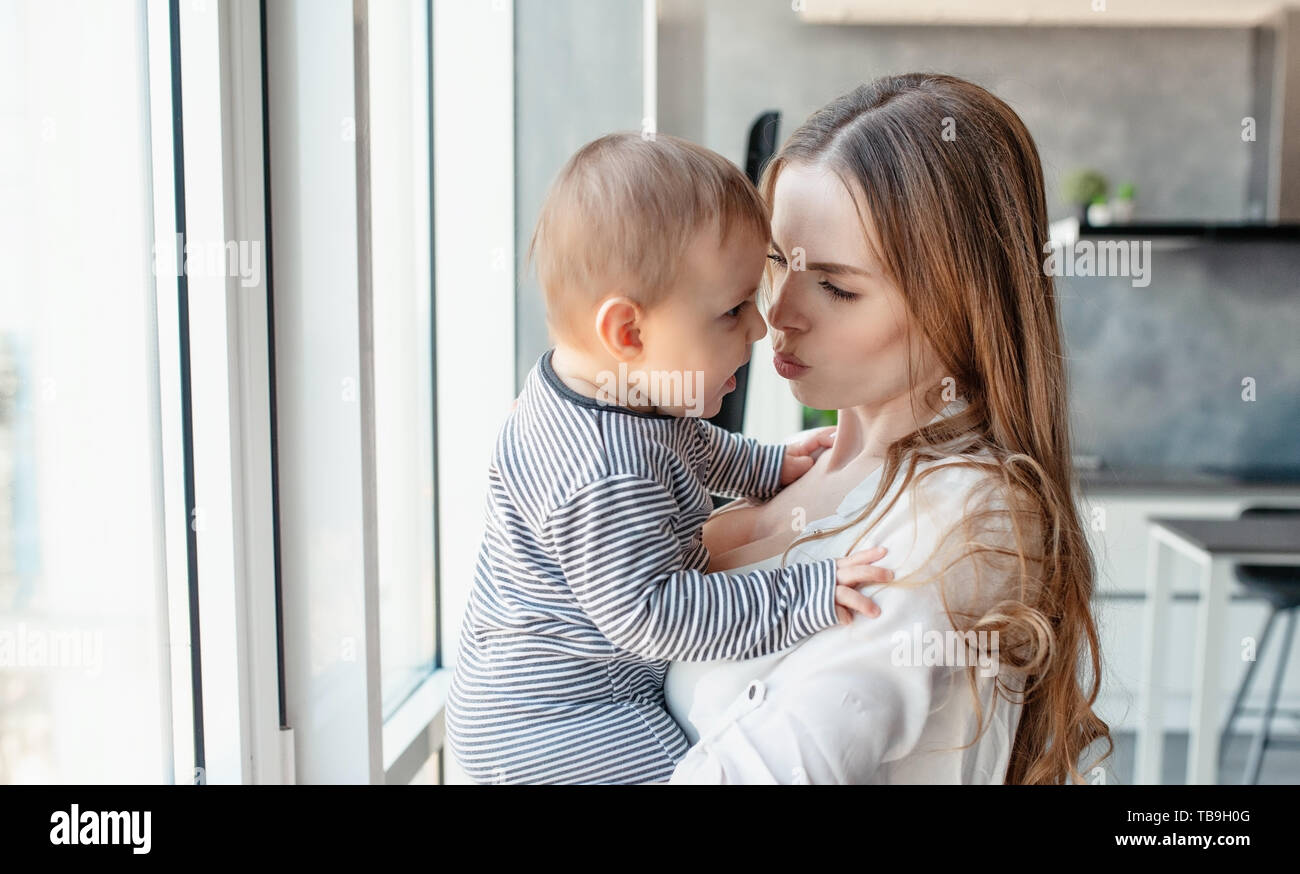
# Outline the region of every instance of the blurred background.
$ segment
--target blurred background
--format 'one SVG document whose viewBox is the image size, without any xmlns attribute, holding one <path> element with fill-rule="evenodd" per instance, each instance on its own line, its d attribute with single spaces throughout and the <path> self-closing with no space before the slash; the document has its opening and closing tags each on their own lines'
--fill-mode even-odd
<svg viewBox="0 0 1300 874">
<path fill-rule="evenodd" d="M 442 707 L 482 525 L 489 448 L 524 376 L 548 346 L 540 291 L 522 261 L 543 194 L 562 163 L 581 144 L 612 130 L 675 133 L 716 150 L 752 173 L 810 112 L 880 74 L 935 70 L 973 80 L 1005 100 L 1025 121 L 1041 152 L 1054 239 L 1065 244 L 1149 243 L 1150 284 L 1115 275 L 1059 277 L 1080 503 L 1096 555 L 1104 672 L 1097 709 L 1119 743 L 1099 782 L 1297 782 L 1300 657 L 1292 643 L 1300 589 L 1300 541 L 1286 512 L 1300 503 L 1300 7 L 1275 0 L 893 2 L 850 0 L 0 0 L 0 379 L 0 783 L 456 783 L 461 775 L 442 751 Z M 835 415 L 798 406 L 773 370 L 765 339 L 720 422 L 774 442 Z"/>
</svg>

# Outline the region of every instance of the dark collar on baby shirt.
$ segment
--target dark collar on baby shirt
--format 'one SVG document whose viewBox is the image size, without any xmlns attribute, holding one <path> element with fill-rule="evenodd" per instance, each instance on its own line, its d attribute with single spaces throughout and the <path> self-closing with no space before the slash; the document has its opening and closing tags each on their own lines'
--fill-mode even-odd
<svg viewBox="0 0 1300 874">
<path fill-rule="evenodd" d="M 542 355 L 538 363 L 538 367 L 542 378 L 553 390 L 566 400 L 577 405 L 607 412 L 615 412 L 646 419 L 669 420 L 678 418 L 667 414 L 653 413 L 636 410 L 610 403 L 602 403 L 596 399 L 583 395 L 566 385 L 554 370 L 551 361 L 555 349 L 551 348 Z"/>
</svg>

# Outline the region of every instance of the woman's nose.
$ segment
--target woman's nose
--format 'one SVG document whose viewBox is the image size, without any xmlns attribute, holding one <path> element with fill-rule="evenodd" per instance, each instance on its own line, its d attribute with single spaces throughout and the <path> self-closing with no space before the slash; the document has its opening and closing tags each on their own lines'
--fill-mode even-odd
<svg viewBox="0 0 1300 874">
<path fill-rule="evenodd" d="M 773 294 L 767 313 L 767 319 L 773 330 L 783 332 L 802 329 L 802 319 L 795 306 L 793 289 L 788 276 L 782 276 L 774 283 Z"/>
</svg>

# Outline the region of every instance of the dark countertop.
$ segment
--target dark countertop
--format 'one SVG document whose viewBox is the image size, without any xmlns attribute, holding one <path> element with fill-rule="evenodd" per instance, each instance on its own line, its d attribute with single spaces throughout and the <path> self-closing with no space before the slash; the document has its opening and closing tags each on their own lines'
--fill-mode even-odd
<svg viewBox="0 0 1300 874">
<path fill-rule="evenodd" d="M 1209 242 L 1245 242 L 1280 240 L 1289 241 L 1300 241 L 1300 223 L 1289 222 L 1283 223 L 1263 221 L 1219 222 L 1162 221 L 1142 221 L 1138 222 L 1101 225 L 1080 224 L 1079 232 L 1081 238 L 1117 238 L 1168 237 L 1197 238 Z"/>
<path fill-rule="evenodd" d="M 1232 490 L 1267 491 L 1300 491 L 1300 468 L 1172 468 L 1162 467 L 1090 468 L 1076 465 L 1077 482 L 1084 490 L 1164 490 L 1198 492 Z"/>
<path fill-rule="evenodd" d="M 1277 517 L 1263 517 L 1228 519 L 1192 519 L 1161 517 L 1151 518 L 1151 522 L 1158 523 L 1209 553 L 1223 552 L 1241 554 L 1253 553 L 1274 554 L 1278 553 L 1293 554 L 1300 548 L 1300 517 L 1291 516 Z"/>
</svg>

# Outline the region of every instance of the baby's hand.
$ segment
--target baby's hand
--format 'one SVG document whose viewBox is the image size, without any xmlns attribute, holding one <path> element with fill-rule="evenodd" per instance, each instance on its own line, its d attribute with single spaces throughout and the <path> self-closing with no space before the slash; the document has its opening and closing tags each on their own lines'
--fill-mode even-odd
<svg viewBox="0 0 1300 874">
<path fill-rule="evenodd" d="M 874 601 L 857 591 L 858 587 L 871 583 L 892 581 L 895 573 L 886 568 L 873 567 L 871 563 L 882 557 L 887 551 L 885 547 L 876 547 L 857 552 L 836 561 L 836 611 L 840 624 L 850 624 L 853 620 L 852 610 L 869 617 L 876 617 L 881 612 Z"/>
<path fill-rule="evenodd" d="M 836 428 L 832 425 L 814 430 L 804 439 L 787 447 L 780 474 L 780 485 L 785 486 L 795 481 L 811 469 L 817 456 L 825 449 L 833 445 Z"/>
</svg>

